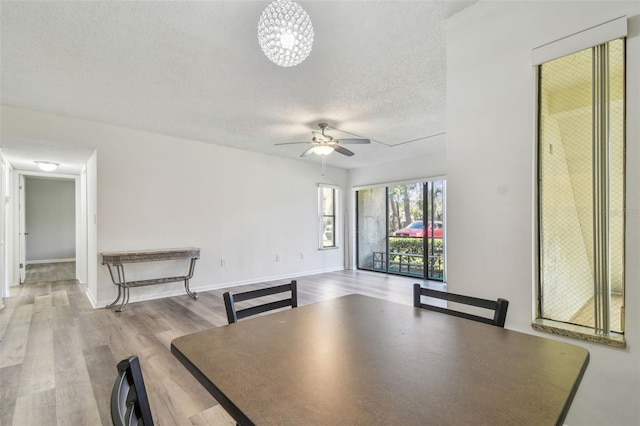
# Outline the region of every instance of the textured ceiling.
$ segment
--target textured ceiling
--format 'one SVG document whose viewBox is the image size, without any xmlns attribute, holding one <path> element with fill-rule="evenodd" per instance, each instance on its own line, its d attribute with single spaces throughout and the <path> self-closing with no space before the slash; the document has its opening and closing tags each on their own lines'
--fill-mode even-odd
<svg viewBox="0 0 640 426">
<path fill-rule="evenodd" d="M 77 117 L 126 127 L 297 159 L 307 145 L 273 146 L 281 142 L 309 141 L 319 122 L 327 122 L 333 129 L 326 132 L 339 139 L 356 135 L 372 139 L 372 145 L 349 145 L 356 155 L 348 158 L 333 152 L 326 163 L 343 168 L 363 167 L 444 149 L 446 125 L 445 108 L 445 19 L 473 3 L 456 1 L 391 2 L 367 1 L 300 1 L 314 24 L 315 40 L 311 55 L 297 67 L 284 68 L 274 65 L 261 53 L 256 34 L 257 22 L 267 2 L 237 1 L 173 2 L 1 2 L 1 100 L 3 104 Z M 30 141 L 1 141 L 13 156 Z M 300 161 L 320 161 L 315 154 Z"/>
</svg>

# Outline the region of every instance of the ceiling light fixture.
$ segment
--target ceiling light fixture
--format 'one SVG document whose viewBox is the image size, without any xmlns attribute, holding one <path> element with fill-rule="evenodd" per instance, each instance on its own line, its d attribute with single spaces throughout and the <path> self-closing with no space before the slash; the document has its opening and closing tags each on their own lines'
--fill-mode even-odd
<svg viewBox="0 0 640 426">
<path fill-rule="evenodd" d="M 313 27 L 309 15 L 300 5 L 290 0 L 276 0 L 269 4 L 263 11 L 258 24 L 258 37 L 259 43 L 265 55 L 276 64 L 283 67 L 289 67 L 297 65 L 306 59 L 312 50 L 314 34 Z"/>
<path fill-rule="evenodd" d="M 51 172 L 57 169 L 57 167 L 61 164 L 52 162 L 44 161 L 35 161 L 35 162 L 41 170 L 47 172 Z"/>
<path fill-rule="evenodd" d="M 316 145 L 318 146 L 313 147 L 313 152 L 318 155 L 322 156 L 326 156 L 330 154 L 334 151 L 334 147 L 330 145 L 322 144 Z"/>
</svg>

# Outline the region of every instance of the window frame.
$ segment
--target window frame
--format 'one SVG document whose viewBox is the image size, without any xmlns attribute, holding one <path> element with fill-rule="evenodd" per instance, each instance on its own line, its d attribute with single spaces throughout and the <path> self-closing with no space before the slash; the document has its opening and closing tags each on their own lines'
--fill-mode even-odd
<svg viewBox="0 0 640 426">
<path fill-rule="evenodd" d="M 541 146 L 545 143 L 542 139 L 541 130 L 542 122 L 541 111 L 542 91 L 541 68 L 544 64 L 559 58 L 551 57 L 542 62 L 534 63 L 535 93 L 535 136 L 535 180 L 536 184 L 535 197 L 535 219 L 534 223 L 535 263 L 534 285 L 535 291 L 535 307 L 532 327 L 536 330 L 619 348 L 626 348 L 625 331 L 624 324 L 625 320 L 624 303 L 621 311 L 622 332 L 614 331 L 602 332 L 595 324 L 593 327 L 575 324 L 546 318 L 542 316 L 543 300 L 541 268 L 543 255 L 541 221 L 542 213 L 542 175 Z M 627 106 L 627 58 L 628 52 L 626 34 L 611 39 L 595 42 L 590 48 L 596 48 L 612 41 L 622 39 L 623 47 L 623 120 L 622 126 L 623 144 L 623 180 L 622 184 L 623 200 L 627 198 L 626 187 L 626 175 L 627 161 L 626 156 L 627 122 L 626 118 Z M 624 238 L 626 226 L 623 222 L 623 244 L 622 263 L 624 272 L 626 265 L 626 255 Z M 602 289 L 610 286 L 610 282 L 605 285 L 601 284 L 594 284 L 597 288 Z M 626 280 L 622 281 L 623 295 L 626 294 Z M 562 56 L 573 54 L 585 49 L 579 49 L 573 52 L 569 52 Z M 597 291 L 594 287 L 594 298 Z M 610 318 L 612 312 L 607 312 Z M 612 159 L 608 159 L 609 164 Z"/>
<path fill-rule="evenodd" d="M 337 234 L 338 236 L 338 221 L 339 201 L 340 187 L 335 185 L 325 184 L 320 183 L 318 186 L 318 234 L 319 250 L 330 250 L 339 248 Z M 332 201 L 332 214 L 328 215 L 325 214 L 324 198 L 323 194 L 325 189 L 330 189 L 332 192 L 333 203 Z M 331 245 L 324 245 L 325 237 L 325 218 L 332 218 L 333 220 L 332 228 Z"/>
</svg>

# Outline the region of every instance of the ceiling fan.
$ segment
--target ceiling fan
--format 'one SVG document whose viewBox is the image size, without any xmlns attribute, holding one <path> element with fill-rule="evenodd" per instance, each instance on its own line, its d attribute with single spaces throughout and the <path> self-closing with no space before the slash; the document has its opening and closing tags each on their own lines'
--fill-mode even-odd
<svg viewBox="0 0 640 426">
<path fill-rule="evenodd" d="M 329 135 L 325 134 L 325 129 L 329 127 L 327 123 L 319 123 L 318 125 L 321 130 L 320 132 L 312 131 L 313 137 L 311 141 L 307 142 L 299 142 L 279 143 L 274 145 L 312 144 L 313 146 L 304 151 L 300 157 L 304 157 L 314 153 L 318 155 L 325 156 L 334 151 L 347 156 L 354 156 L 353 152 L 340 145 L 347 144 L 370 144 L 370 139 L 336 139 Z"/>
</svg>

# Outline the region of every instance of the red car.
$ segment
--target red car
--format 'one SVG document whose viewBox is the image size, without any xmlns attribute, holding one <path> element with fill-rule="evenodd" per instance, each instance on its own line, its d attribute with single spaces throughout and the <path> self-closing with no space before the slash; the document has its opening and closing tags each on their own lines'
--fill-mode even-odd
<svg viewBox="0 0 640 426">
<path fill-rule="evenodd" d="M 413 237 L 420 238 L 424 237 L 424 226 L 423 221 L 415 221 L 406 227 L 394 232 L 394 236 L 408 236 Z M 434 221 L 432 227 L 432 222 L 428 222 L 427 237 L 442 238 L 443 234 L 443 223 L 440 221 Z"/>
</svg>

